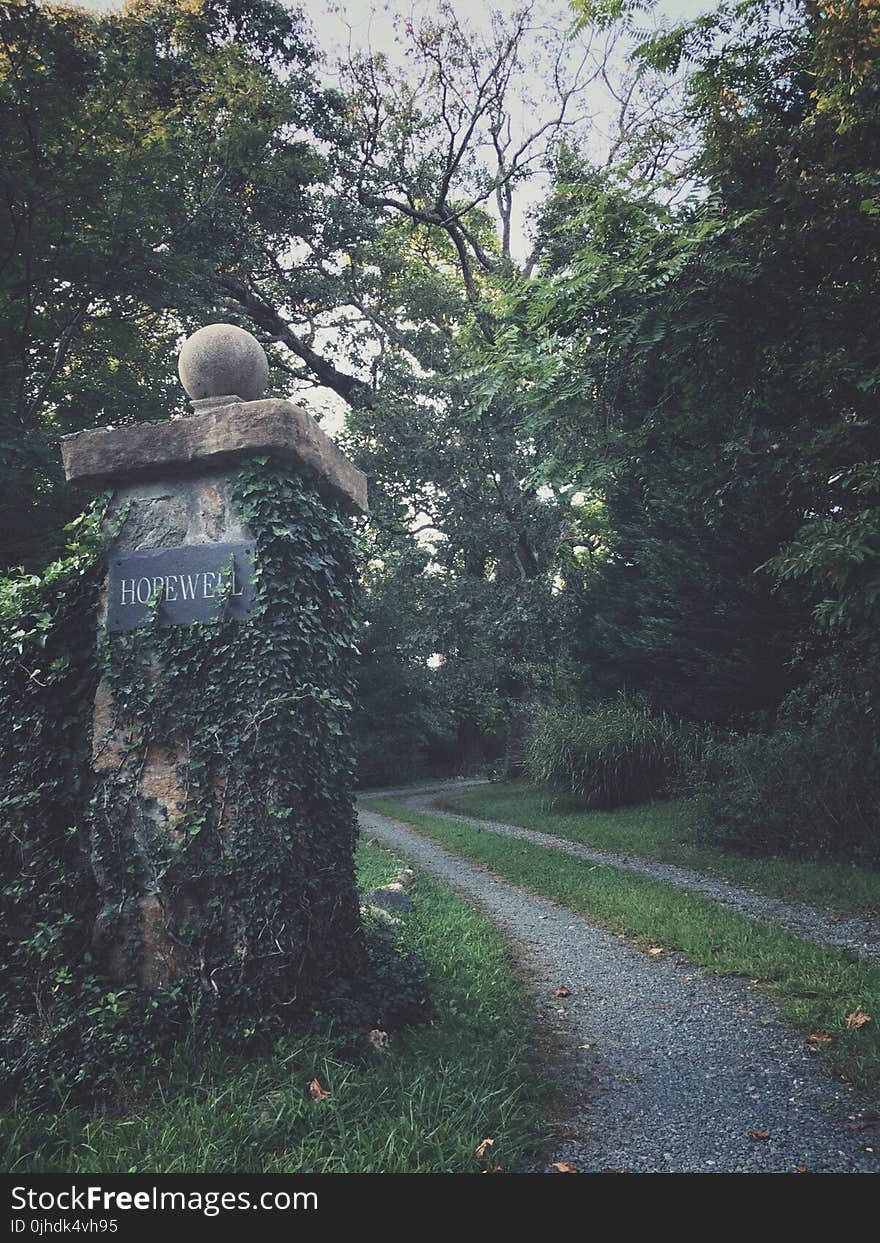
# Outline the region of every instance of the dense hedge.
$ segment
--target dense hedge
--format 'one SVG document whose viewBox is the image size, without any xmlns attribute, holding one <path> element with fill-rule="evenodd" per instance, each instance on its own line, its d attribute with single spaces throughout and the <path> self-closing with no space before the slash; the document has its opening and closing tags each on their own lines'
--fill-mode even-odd
<svg viewBox="0 0 880 1243">
<path fill-rule="evenodd" d="M 880 736 L 876 727 L 880 708 L 880 656 L 873 641 L 857 652 L 852 644 L 821 665 L 809 684 L 788 696 L 772 731 L 721 737 L 708 750 L 698 778 L 697 829 L 704 840 L 754 854 L 791 854 L 803 857 L 843 859 L 880 867 Z"/>
<path fill-rule="evenodd" d="M 257 602 L 246 623 L 225 619 L 95 638 L 95 610 L 103 569 L 100 507 L 80 523 L 77 547 L 43 576 L 3 584 L 0 644 L 0 730 L 15 743 L 2 760 L 3 970 L 0 986 L 7 1021 L 0 1051 L 7 1086 L 30 1092 L 39 1081 L 60 1090 L 95 1084 L 128 1061 L 148 1061 L 184 1032 L 221 1033 L 226 1043 L 246 1043 L 282 1030 L 314 1003 L 351 997 L 351 981 L 365 963 L 353 866 L 355 835 L 348 722 L 352 695 L 354 569 L 349 526 L 303 477 L 260 460 L 245 467 L 233 485 L 233 501 L 257 541 Z M 174 752 L 182 737 L 188 748 L 176 771 L 187 798 L 164 831 L 144 819 L 135 793 L 138 764 L 151 746 Z M 183 965 L 175 981 L 151 993 L 133 986 L 143 928 L 137 913 L 145 895 L 157 897 Z M 124 762 L 114 770 L 91 776 L 87 752 L 94 690 L 100 675 L 108 679 L 125 736 Z M 107 975 L 108 947 L 115 971 Z"/>
</svg>

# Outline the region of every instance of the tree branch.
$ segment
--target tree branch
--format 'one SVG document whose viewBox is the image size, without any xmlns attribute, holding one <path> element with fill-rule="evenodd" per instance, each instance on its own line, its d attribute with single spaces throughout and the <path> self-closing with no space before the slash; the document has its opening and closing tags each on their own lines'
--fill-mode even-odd
<svg viewBox="0 0 880 1243">
<path fill-rule="evenodd" d="M 329 388 L 354 408 L 373 408 L 374 394 L 369 384 L 339 369 L 316 351 L 294 332 L 290 325 L 272 305 L 237 279 L 228 275 L 218 275 L 219 286 L 238 303 L 267 335 L 283 344 L 304 362 L 323 387 Z"/>
</svg>

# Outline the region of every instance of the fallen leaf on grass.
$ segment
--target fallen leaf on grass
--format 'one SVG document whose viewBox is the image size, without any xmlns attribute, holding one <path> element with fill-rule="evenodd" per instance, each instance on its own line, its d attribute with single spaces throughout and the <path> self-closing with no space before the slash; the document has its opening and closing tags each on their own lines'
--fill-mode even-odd
<svg viewBox="0 0 880 1243">
<path fill-rule="evenodd" d="M 853 1030 L 859 1029 L 872 1021 L 871 1016 L 865 1012 L 862 1003 L 855 1010 L 847 1016 L 845 1021 L 847 1029 Z"/>
<path fill-rule="evenodd" d="M 577 1172 L 574 1166 L 566 1162 L 557 1162 L 552 1164 L 552 1168 L 561 1173 L 575 1173 Z"/>
<path fill-rule="evenodd" d="M 554 996 L 558 998 L 562 998 L 570 996 L 570 990 L 566 987 L 562 986 L 554 990 Z"/>
<path fill-rule="evenodd" d="M 817 1046 L 823 1044 L 830 1044 L 832 1041 L 832 1037 L 824 1032 L 818 1031 L 812 1033 L 806 1037 L 806 1042 L 810 1045 Z"/>
<path fill-rule="evenodd" d="M 309 1084 L 309 1094 L 312 1100 L 316 1102 L 322 1101 L 331 1095 L 330 1091 L 324 1088 L 321 1084 L 318 1078 L 314 1078 Z"/>
<path fill-rule="evenodd" d="M 486 1138 L 478 1144 L 474 1155 L 479 1159 L 483 1159 L 486 1155 L 489 1149 L 494 1146 L 494 1139 L 490 1138 Z"/>
<path fill-rule="evenodd" d="M 658 956 L 664 954 L 664 948 L 658 945 L 654 945 L 648 948 L 649 955 L 654 956 Z"/>
<path fill-rule="evenodd" d="M 757 1129 L 753 1129 L 748 1132 L 749 1138 L 754 1141 L 767 1141 L 771 1136 L 767 1130 Z"/>
</svg>

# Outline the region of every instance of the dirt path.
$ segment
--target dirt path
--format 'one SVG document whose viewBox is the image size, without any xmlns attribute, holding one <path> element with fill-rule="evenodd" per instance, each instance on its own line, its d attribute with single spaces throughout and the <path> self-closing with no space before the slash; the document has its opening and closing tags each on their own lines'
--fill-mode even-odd
<svg viewBox="0 0 880 1243">
<path fill-rule="evenodd" d="M 673 865 L 598 849 L 555 836 L 504 823 L 480 819 L 446 811 L 435 806 L 438 795 L 451 793 L 479 783 L 474 781 L 442 785 L 427 788 L 381 792 L 384 796 L 399 795 L 408 807 L 444 819 L 462 822 L 475 827 L 558 850 L 574 857 L 657 879 L 680 889 L 700 894 L 736 913 L 751 918 L 770 920 L 800 937 L 820 943 L 851 950 L 863 959 L 880 963 L 880 918 L 838 915 L 805 904 L 789 902 L 715 879 L 702 873 Z"/>
<path fill-rule="evenodd" d="M 568 1081 L 564 1120 L 550 1161 L 570 1162 L 577 1171 L 718 1172 L 864 1172 L 877 1170 L 880 1135 L 862 1121 L 860 1106 L 845 1086 L 828 1078 L 800 1035 L 781 1022 L 769 1002 L 740 980 L 707 976 L 671 956 L 656 961 L 626 941 L 543 899 L 524 893 L 391 819 L 361 809 L 362 831 L 447 883 L 481 907 L 507 935 L 531 979 L 540 1018 L 575 1070 Z M 571 990 L 565 999 L 553 996 L 559 986 Z"/>
</svg>

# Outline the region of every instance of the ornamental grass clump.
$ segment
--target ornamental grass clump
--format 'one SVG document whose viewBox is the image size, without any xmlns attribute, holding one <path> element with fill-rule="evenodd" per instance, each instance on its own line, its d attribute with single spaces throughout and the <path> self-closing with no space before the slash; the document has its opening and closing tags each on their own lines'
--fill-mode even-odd
<svg viewBox="0 0 880 1243">
<path fill-rule="evenodd" d="M 585 808 L 610 808 L 646 801 L 668 791 L 687 762 L 701 749 L 696 731 L 653 709 L 640 697 L 622 695 L 584 710 L 573 706 L 544 708 L 533 720 L 526 746 L 526 768 L 531 779 L 557 795 Z"/>
</svg>

